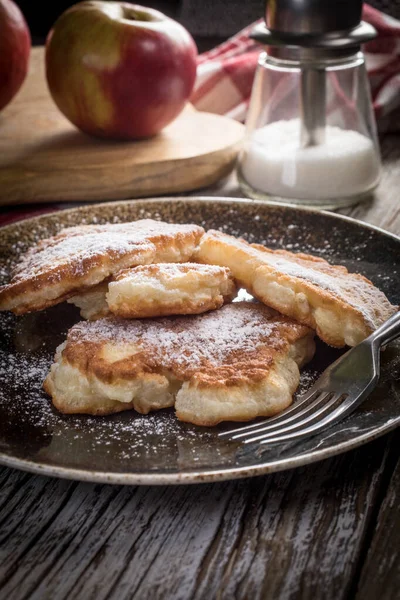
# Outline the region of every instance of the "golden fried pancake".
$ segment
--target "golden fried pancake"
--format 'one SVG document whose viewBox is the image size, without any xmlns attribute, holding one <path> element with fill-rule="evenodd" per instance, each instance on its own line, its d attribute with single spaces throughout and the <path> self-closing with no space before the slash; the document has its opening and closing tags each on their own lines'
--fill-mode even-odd
<svg viewBox="0 0 400 600">
<path fill-rule="evenodd" d="M 108 291 L 108 278 L 107 281 L 94 286 L 88 290 L 79 294 L 73 296 L 67 299 L 67 302 L 76 306 L 80 309 L 80 314 L 84 319 L 93 320 L 103 318 L 111 314 L 106 300 L 106 295 Z"/>
<path fill-rule="evenodd" d="M 197 314 L 219 308 L 225 303 L 231 301 L 236 294 L 237 289 L 229 270 L 223 267 L 193 263 L 159 263 L 155 264 L 139 266 L 123 270 L 112 278 L 66 300 L 79 307 L 81 316 L 89 320 L 95 320 L 112 314 L 127 318 L 140 318 L 184 314 Z"/>
<path fill-rule="evenodd" d="M 204 230 L 196 225 L 186 225 L 172 224 L 147 219 L 129 223 L 98 225 L 84 225 L 65 229 L 54 237 L 41 241 L 24 255 L 12 274 L 11 283 L 0 288 L 0 310 L 10 310 L 18 314 L 40 310 L 58 303 L 99 283 L 111 275 L 127 267 L 156 262 L 183 262 L 189 260 Z"/>
<path fill-rule="evenodd" d="M 236 286 L 228 269 L 222 267 L 192 263 L 175 264 L 159 263 L 125 270 L 118 274 L 109 284 L 106 298 L 109 309 L 115 315 L 127 318 L 138 318 L 185 314 L 197 314 L 220 308 L 224 303 L 232 300 L 236 293 Z"/>
<path fill-rule="evenodd" d="M 282 250 L 273 251 L 259 244 L 249 244 L 245 241 L 219 232 L 210 230 L 202 239 L 195 260 L 209 264 L 214 264 L 230 268 L 235 279 L 257 298 L 269 306 L 315 329 L 320 338 L 330 345 L 340 347 L 346 345 L 353 346 L 360 342 L 395 312 L 399 308 L 392 305 L 383 293 L 362 275 L 349 273 L 345 267 L 332 265 L 320 258 L 304 254 L 296 254 Z"/>
<path fill-rule="evenodd" d="M 54 363 L 44 385 L 45 390 L 50 394 L 56 407 L 63 413 L 86 413 L 96 415 L 104 415 L 133 408 L 142 414 L 175 405 L 178 419 L 200 425 L 214 425 L 225 420 L 245 421 L 261 416 L 273 415 L 287 407 L 292 401 L 292 396 L 299 383 L 299 368 L 312 357 L 314 351 L 313 332 L 307 327 L 280 315 L 262 304 L 251 302 L 237 302 L 202 315 L 138 320 L 128 320 L 112 317 L 91 322 L 85 321 L 77 324 L 69 331 L 66 342 L 58 348 Z"/>
</svg>

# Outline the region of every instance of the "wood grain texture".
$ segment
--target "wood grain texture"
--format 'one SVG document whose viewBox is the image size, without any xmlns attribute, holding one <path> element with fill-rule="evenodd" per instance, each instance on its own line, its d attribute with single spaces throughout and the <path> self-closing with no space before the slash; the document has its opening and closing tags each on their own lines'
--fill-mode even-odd
<svg viewBox="0 0 400 600">
<path fill-rule="evenodd" d="M 400 236 L 400 136 L 391 134 L 380 137 L 380 142 L 383 165 L 382 176 L 381 181 L 371 200 L 341 211 L 342 213 L 378 226 L 386 230 L 394 233 Z"/>
<path fill-rule="evenodd" d="M 11 600 L 52 598 L 65 599 L 147 598 L 165 600 L 205 599 L 326 598 L 338 600 L 346 598 L 387 463 L 387 438 L 345 455 L 293 471 L 243 481 L 173 488 L 161 487 L 125 487 L 77 483 L 29 475 L 6 469 L 1 470 L 2 491 L 0 553 L 0 596 Z"/>
<path fill-rule="evenodd" d="M 0 205 L 40 201 L 93 200 L 118 199 L 187 191 L 213 184 L 232 170 L 244 132 L 243 125 L 225 117 L 196 111 L 189 105 L 174 122 L 154 138 L 135 142 L 101 140 L 82 134 L 61 114 L 51 98 L 45 81 L 43 48 L 33 48 L 29 75 L 16 99 L 0 114 Z"/>
<path fill-rule="evenodd" d="M 373 536 L 366 559 L 361 572 L 356 600 L 391 600 L 399 597 L 400 583 L 400 505 L 399 501 L 400 493 L 400 459 L 397 459 L 397 463 L 383 502 L 381 506 Z M 398 445 L 393 449 L 396 457 L 398 457 Z"/>
</svg>

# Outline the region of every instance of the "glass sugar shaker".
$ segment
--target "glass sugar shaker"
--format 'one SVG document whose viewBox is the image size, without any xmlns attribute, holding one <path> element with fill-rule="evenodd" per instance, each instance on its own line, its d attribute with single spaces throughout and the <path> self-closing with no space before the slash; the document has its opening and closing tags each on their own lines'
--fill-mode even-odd
<svg viewBox="0 0 400 600">
<path fill-rule="evenodd" d="M 364 58 L 359 46 L 376 35 L 375 28 L 361 20 L 362 0 L 266 0 L 266 22 L 256 26 L 250 37 L 266 47 L 260 56 L 253 86 L 246 126 L 246 139 L 237 166 L 241 188 L 246 195 L 255 198 L 321 208 L 332 209 L 350 205 L 368 197 L 379 181 L 381 168 L 379 148 Z"/>
</svg>

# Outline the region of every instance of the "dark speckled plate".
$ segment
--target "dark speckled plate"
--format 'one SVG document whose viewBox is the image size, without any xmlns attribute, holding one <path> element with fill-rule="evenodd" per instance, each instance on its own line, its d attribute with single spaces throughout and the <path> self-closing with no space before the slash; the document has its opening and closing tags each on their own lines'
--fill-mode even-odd
<svg viewBox="0 0 400 600">
<path fill-rule="evenodd" d="M 130 412 L 108 417 L 64 416 L 57 412 L 41 389 L 41 385 L 51 363 L 56 346 L 63 340 L 69 327 L 79 319 L 76 309 L 64 303 L 45 311 L 21 317 L 6 313 L 0 313 L 0 462 L 9 466 L 40 473 L 74 479 L 127 484 L 171 484 L 218 480 L 256 475 L 286 469 L 320 460 L 363 444 L 387 432 L 400 423 L 400 347 L 391 346 L 384 352 L 380 385 L 358 411 L 323 435 L 302 442 L 259 448 L 217 438 L 217 433 L 230 425 L 207 429 L 179 423 L 171 409 L 145 416 Z M 7 282 L 9 270 L 21 253 L 37 240 L 56 233 L 60 228 L 81 223 L 118 222 L 150 217 L 176 222 L 194 222 L 209 228 L 215 228 L 275 247 L 312 253 L 366 275 L 385 292 L 392 302 L 399 304 L 400 239 L 379 230 L 338 215 L 236 199 L 179 198 L 99 204 L 40 217 L 11 225 L 0 230 L 1 283 Z M 304 391 L 340 352 L 319 343 L 315 358 L 303 373 L 299 392 Z"/>
</svg>

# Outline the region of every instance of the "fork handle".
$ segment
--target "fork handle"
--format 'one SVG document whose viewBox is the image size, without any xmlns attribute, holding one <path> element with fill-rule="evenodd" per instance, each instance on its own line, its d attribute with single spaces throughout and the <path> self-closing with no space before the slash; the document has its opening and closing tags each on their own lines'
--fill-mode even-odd
<svg viewBox="0 0 400 600">
<path fill-rule="evenodd" d="M 368 339 L 380 346 L 383 346 L 400 337 L 400 310 L 393 315 L 375 331 L 370 335 Z"/>
</svg>

